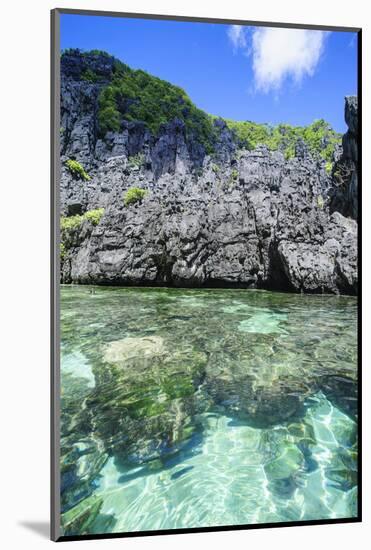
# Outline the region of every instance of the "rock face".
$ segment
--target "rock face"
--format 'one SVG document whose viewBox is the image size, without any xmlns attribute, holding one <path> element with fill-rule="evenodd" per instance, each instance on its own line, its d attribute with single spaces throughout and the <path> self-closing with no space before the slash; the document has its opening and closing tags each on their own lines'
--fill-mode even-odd
<svg viewBox="0 0 371 550">
<path fill-rule="evenodd" d="M 112 69 L 111 61 L 99 62 L 100 82 L 79 81 L 75 75 L 83 69 L 71 60 L 62 65 L 61 106 L 61 209 L 63 216 L 81 214 L 91 209 L 104 208 L 104 214 L 97 226 L 86 220 L 62 235 L 62 246 L 66 242 L 61 260 L 61 281 L 67 283 L 126 285 L 225 286 L 277 289 L 298 292 L 325 292 L 357 294 L 357 98 L 346 98 L 345 118 L 349 128 L 343 139 L 343 149 L 330 175 L 326 172 L 324 160 L 312 157 L 304 142 L 298 140 L 294 158 L 287 160 L 281 151 L 270 151 L 263 145 L 252 151 L 241 149 L 235 136 L 222 119 L 214 121 L 218 137 L 213 154 L 208 156 L 199 141 L 187 138 L 183 120 L 175 119 L 163 126 L 155 138 L 141 121 L 122 122 L 120 132 L 109 132 L 100 138 L 97 128 L 98 96 Z M 64 164 L 71 157 L 82 164 L 91 177 L 89 182 L 71 176 Z M 148 190 L 146 198 L 126 207 L 122 195 L 132 186 Z"/>
<path fill-rule="evenodd" d="M 358 148 L 357 144 L 358 136 L 358 120 L 357 97 L 351 96 L 345 97 L 345 119 L 349 129 L 343 137 L 342 144 L 342 153 L 338 161 L 334 164 L 333 173 L 333 179 L 334 185 L 332 193 L 331 208 L 334 211 L 339 211 L 345 216 L 349 216 L 356 220 L 358 216 Z"/>
</svg>

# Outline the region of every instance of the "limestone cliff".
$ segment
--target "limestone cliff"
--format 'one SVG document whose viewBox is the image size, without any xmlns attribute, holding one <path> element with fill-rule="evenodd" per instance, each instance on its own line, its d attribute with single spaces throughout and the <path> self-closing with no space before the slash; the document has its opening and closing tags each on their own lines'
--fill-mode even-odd
<svg viewBox="0 0 371 550">
<path fill-rule="evenodd" d="M 102 128 L 102 91 L 115 80 L 116 60 L 108 55 L 82 55 L 73 52 L 62 57 L 61 92 L 61 212 L 70 222 L 62 226 L 61 280 L 66 283 L 134 285 L 225 286 L 275 289 L 292 291 L 357 294 L 357 98 L 346 98 L 345 116 L 349 129 L 335 155 L 332 171 L 327 169 L 325 160 L 300 139 L 295 142 L 295 154 L 288 156 L 282 148 L 273 151 L 263 144 L 253 148 L 246 147 L 226 121 L 216 118 L 210 123 L 199 110 L 193 111 L 182 94 L 174 112 L 181 114 L 161 123 L 155 133 L 148 121 L 125 116 L 137 99 L 130 99 L 114 90 L 115 107 L 104 105 L 115 129 Z M 125 205 L 125 194 L 132 187 L 147 191 L 143 199 Z M 65 162 L 75 159 L 84 169 L 86 174 L 72 171 Z M 96 219 L 85 214 L 98 209 L 100 214 Z M 124 115 L 117 120 L 116 104 Z M 119 68 L 125 75 L 126 65 Z"/>
</svg>

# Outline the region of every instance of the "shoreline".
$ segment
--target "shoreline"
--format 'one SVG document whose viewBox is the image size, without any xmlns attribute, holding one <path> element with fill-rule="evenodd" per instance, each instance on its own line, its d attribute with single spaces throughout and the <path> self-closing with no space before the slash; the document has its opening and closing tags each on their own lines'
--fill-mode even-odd
<svg viewBox="0 0 371 550">
<path fill-rule="evenodd" d="M 159 284 L 157 285 L 131 285 L 87 283 L 59 283 L 60 288 L 77 287 L 112 288 L 123 289 L 135 289 L 140 290 L 144 289 L 153 290 L 163 289 L 170 290 L 195 291 L 202 291 L 245 290 L 251 292 L 268 292 L 276 294 L 303 296 L 332 297 L 342 298 L 341 297 L 358 299 L 358 294 L 327 293 L 309 292 L 298 292 L 287 290 L 283 290 L 264 288 L 255 288 L 239 286 L 215 286 L 217 287 L 209 286 L 172 286 Z"/>
</svg>

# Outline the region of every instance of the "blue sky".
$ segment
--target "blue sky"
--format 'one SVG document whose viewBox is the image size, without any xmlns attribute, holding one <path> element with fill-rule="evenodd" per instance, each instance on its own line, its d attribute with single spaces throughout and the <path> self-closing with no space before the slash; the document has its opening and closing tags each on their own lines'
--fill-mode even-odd
<svg viewBox="0 0 371 550">
<path fill-rule="evenodd" d="M 115 56 L 133 68 L 140 68 L 184 88 L 194 103 L 209 113 L 237 120 L 249 120 L 274 124 L 282 122 L 298 125 L 306 125 L 319 118 L 324 118 L 338 131 L 343 132 L 347 129 L 344 120 L 344 96 L 357 93 L 357 42 L 355 33 L 309 31 L 231 26 L 220 24 L 118 18 L 109 17 L 61 14 L 61 48 L 102 49 Z"/>
</svg>

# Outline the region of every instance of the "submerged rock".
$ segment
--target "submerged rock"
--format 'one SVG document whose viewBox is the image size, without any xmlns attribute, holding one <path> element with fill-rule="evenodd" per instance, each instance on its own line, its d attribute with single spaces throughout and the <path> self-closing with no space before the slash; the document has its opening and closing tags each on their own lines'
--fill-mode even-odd
<svg viewBox="0 0 371 550">
<path fill-rule="evenodd" d="M 208 491 L 225 490 L 225 479 L 232 480 L 228 490 L 233 497 L 240 495 L 242 507 L 256 489 L 259 502 L 268 495 L 268 505 L 262 504 L 262 513 L 272 513 L 269 503 L 274 502 L 280 512 L 270 520 L 287 520 L 291 513 L 296 520 L 331 516 L 346 517 L 356 512 L 357 452 L 356 408 L 357 371 L 356 324 L 357 301 L 353 298 L 337 296 L 313 296 L 261 291 L 97 288 L 93 298 L 86 287 L 62 287 L 63 334 L 62 377 L 62 438 L 61 443 L 62 503 L 66 532 L 75 533 L 74 529 L 86 529 L 83 503 L 86 499 L 94 521 L 88 525 L 89 532 L 103 532 L 110 529 L 111 511 L 118 511 L 116 529 L 128 528 L 123 519 L 130 503 L 137 498 L 149 499 L 149 494 L 143 488 L 149 478 L 158 480 L 153 492 L 182 487 L 188 496 L 189 480 L 193 477 L 196 498 L 205 480 L 205 471 L 213 483 L 220 476 L 217 486 L 208 481 Z M 107 495 L 103 510 L 89 499 L 92 495 Z M 254 519 L 257 505 L 253 499 L 248 502 Z M 183 469 L 188 459 L 196 464 L 193 469 Z M 139 521 L 135 511 L 131 507 L 129 515 Z M 196 466 L 201 463 L 208 466 L 203 471 Z"/>
<path fill-rule="evenodd" d="M 115 524 L 115 519 L 113 515 L 99 514 L 104 502 L 104 498 L 93 495 L 83 500 L 78 504 L 67 512 L 61 515 L 61 520 L 62 534 L 66 536 L 80 535 L 109 532 Z"/>
<path fill-rule="evenodd" d="M 86 405 L 89 411 L 94 438 L 101 441 L 106 453 L 120 460 L 136 463 L 148 462 L 177 452 L 186 445 L 192 436 L 198 423 L 197 412 L 204 409 L 205 405 L 196 390 L 203 378 L 207 358 L 206 354 L 186 349 L 169 350 L 162 337 L 126 338 L 112 342 L 103 347 L 102 362 L 95 365 L 96 385 L 87 398 Z"/>
<path fill-rule="evenodd" d="M 105 348 L 103 356 L 103 361 L 115 364 L 124 365 L 129 360 L 137 357 L 148 358 L 164 354 L 166 350 L 162 338 L 158 336 L 148 336 L 150 337 L 135 338 L 129 337 L 109 343 Z"/>
<path fill-rule="evenodd" d="M 277 313 L 273 314 L 268 310 L 262 310 L 253 314 L 249 319 L 243 320 L 239 323 L 238 330 L 242 332 L 246 332 L 263 334 L 276 333 L 285 333 L 284 326 L 281 325 L 281 322 L 287 319 L 287 315 L 282 313 Z"/>
</svg>

